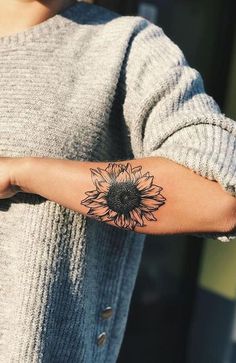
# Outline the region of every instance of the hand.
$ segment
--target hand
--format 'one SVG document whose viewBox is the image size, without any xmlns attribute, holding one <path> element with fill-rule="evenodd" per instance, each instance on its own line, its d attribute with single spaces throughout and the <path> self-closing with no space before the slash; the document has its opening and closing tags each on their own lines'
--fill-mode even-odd
<svg viewBox="0 0 236 363">
<path fill-rule="evenodd" d="M 0 157 L 0 199 L 6 199 L 12 197 L 16 194 L 21 191 L 20 187 L 17 186 L 12 184 L 12 172 L 15 159 L 16 158 L 6 157 Z"/>
</svg>

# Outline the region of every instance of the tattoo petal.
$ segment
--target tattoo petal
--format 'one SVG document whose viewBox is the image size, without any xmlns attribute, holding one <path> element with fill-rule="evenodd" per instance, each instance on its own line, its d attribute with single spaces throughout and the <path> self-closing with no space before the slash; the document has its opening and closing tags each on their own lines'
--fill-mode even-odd
<svg viewBox="0 0 236 363">
<path fill-rule="evenodd" d="M 93 208 L 91 209 L 90 213 L 93 214 L 100 216 L 100 217 L 103 216 L 108 213 L 109 209 L 108 207 L 100 206 L 99 207 Z"/>
<path fill-rule="evenodd" d="M 151 209 L 159 207 L 159 205 L 163 203 L 163 201 L 162 200 L 158 200 L 150 198 L 143 198 L 142 201 L 142 205 L 144 205 L 146 207 Z"/>
<path fill-rule="evenodd" d="M 133 219 L 135 219 L 137 222 L 138 223 L 142 226 L 144 222 L 143 222 L 141 214 L 139 210 L 139 209 L 136 208 L 134 209 L 129 213 L 132 215 Z"/>
<path fill-rule="evenodd" d="M 151 187 L 153 179 L 153 175 L 152 177 L 146 176 L 142 176 L 144 177 L 139 178 L 136 184 L 138 189 L 141 191 L 145 189 L 145 190 Z"/>
<path fill-rule="evenodd" d="M 130 177 L 129 173 L 125 170 L 123 172 L 122 170 L 118 176 L 117 175 L 116 181 L 119 182 L 123 182 L 130 181 Z"/>
<path fill-rule="evenodd" d="M 95 180 L 95 184 L 98 192 L 103 193 L 107 193 L 109 189 L 109 185 L 108 183 L 104 181 L 105 182 L 98 182 L 98 180 Z"/>
<path fill-rule="evenodd" d="M 110 209 L 109 211 L 109 215 L 111 219 L 117 216 L 117 212 L 114 211 Z"/>
<path fill-rule="evenodd" d="M 148 189 L 143 190 L 142 193 L 142 197 L 147 197 L 145 196 L 153 197 L 151 196 L 155 197 L 158 193 L 159 195 L 160 191 L 164 188 L 162 188 L 158 186 L 155 185 L 153 186 Z"/>
<path fill-rule="evenodd" d="M 92 190 L 94 191 L 86 191 L 85 194 L 87 194 L 87 195 L 92 197 L 96 197 L 98 194 L 97 190 Z"/>
<path fill-rule="evenodd" d="M 152 221 L 156 221 L 157 220 L 153 214 L 151 213 L 153 212 L 143 212 L 144 215 L 147 220 Z"/>
<path fill-rule="evenodd" d="M 110 184 L 112 181 L 111 175 L 105 170 L 101 169 L 102 168 L 98 168 L 100 175 L 103 177 L 104 181 L 105 181 Z"/>
<path fill-rule="evenodd" d="M 104 180 L 100 173 L 95 169 L 90 168 L 92 181 L 95 186 L 96 186 L 96 182 L 99 182 L 104 181 Z"/>
</svg>

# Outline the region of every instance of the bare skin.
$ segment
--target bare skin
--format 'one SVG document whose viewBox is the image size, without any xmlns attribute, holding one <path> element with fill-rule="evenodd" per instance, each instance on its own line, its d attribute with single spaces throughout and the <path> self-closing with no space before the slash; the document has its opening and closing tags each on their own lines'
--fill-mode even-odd
<svg viewBox="0 0 236 363">
<path fill-rule="evenodd" d="M 12 0 L 0 0 L 0 37 L 7 36 L 19 32 L 23 31 L 46 20 L 51 17 L 75 3 L 75 0 Z"/>
<path fill-rule="evenodd" d="M 91 162 L 34 157 L 23 158 L 0 158 L 0 199 L 10 198 L 18 192 L 33 193 L 55 202 L 63 206 L 95 219 L 102 223 L 107 223 L 119 228 L 133 230 L 138 233 L 153 234 L 178 234 L 206 232 L 232 232 L 236 227 L 235 209 L 235 198 L 224 191 L 218 183 L 202 177 L 191 170 L 168 159 L 157 157 L 150 157 L 124 161 L 104 162 Z"/>
</svg>

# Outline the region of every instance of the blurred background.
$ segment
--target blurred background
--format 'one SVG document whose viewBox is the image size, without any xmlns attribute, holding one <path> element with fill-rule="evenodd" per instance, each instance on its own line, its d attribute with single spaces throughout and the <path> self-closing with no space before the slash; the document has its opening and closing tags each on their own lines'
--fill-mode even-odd
<svg viewBox="0 0 236 363">
<path fill-rule="evenodd" d="M 195 237 L 164 237 L 147 235 L 145 246 L 132 300 L 125 334 L 120 353 L 118 363 L 236 363 L 236 241 L 227 244 L 211 239 L 202 239 Z M 124 15 L 141 15 L 161 27 L 165 32 L 183 51 L 190 65 L 200 71 L 204 81 L 206 91 L 217 101 L 223 113 L 236 120 L 236 33 L 235 26 L 236 4 L 235 0 L 149 0 L 145 1 L 135 0 L 97 0 L 91 1 Z"/>
</svg>

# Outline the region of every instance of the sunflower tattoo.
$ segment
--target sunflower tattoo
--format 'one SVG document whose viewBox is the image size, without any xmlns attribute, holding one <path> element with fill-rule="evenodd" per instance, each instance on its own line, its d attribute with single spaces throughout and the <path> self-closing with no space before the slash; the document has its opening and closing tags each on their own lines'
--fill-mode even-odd
<svg viewBox="0 0 236 363">
<path fill-rule="evenodd" d="M 95 186 L 95 190 L 84 192 L 88 196 L 80 203 L 89 208 L 88 215 L 100 221 L 106 222 L 113 221 L 119 227 L 134 230 L 135 226 L 145 226 L 144 222 L 144 218 L 149 221 L 157 221 L 152 212 L 156 210 L 165 203 L 166 199 L 160 193 L 163 188 L 153 184 L 153 176 L 148 172 L 144 174 L 141 173 L 142 166 L 132 167 L 130 163 L 125 164 L 109 163 L 105 169 L 98 168 L 96 169 L 90 168 L 92 181 Z"/>
</svg>

